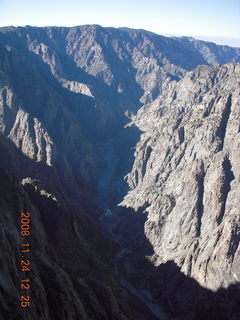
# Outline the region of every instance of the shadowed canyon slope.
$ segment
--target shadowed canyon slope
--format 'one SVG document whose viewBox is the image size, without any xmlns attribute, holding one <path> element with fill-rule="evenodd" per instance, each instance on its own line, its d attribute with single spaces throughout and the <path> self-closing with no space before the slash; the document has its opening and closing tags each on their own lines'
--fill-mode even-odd
<svg viewBox="0 0 240 320">
<path fill-rule="evenodd" d="M 8 27 L 0 29 L 0 194 L 1 214 L 0 319 L 62 320 L 95 319 L 104 320 L 205 319 L 238 319 L 239 243 L 239 152 L 239 121 L 240 49 L 187 38 L 167 38 L 143 30 L 103 28 L 96 24 L 71 28 L 57 27 Z M 20 255 L 19 214 L 22 210 L 31 212 L 31 258 L 32 306 L 25 314 L 19 307 Z M 152 257 L 145 258 L 146 252 L 153 252 Z M 126 127 L 130 117 L 133 124 Z M 198 308 L 204 303 L 205 309 Z"/>
</svg>

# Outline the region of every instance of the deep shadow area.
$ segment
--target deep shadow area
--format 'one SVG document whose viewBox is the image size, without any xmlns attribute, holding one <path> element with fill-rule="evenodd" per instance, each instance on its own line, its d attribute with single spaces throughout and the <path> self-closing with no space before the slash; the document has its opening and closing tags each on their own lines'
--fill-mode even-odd
<svg viewBox="0 0 240 320">
<path fill-rule="evenodd" d="M 169 261 L 154 269 L 152 274 L 148 281 L 151 290 L 157 302 L 163 306 L 171 315 L 177 319 L 188 320 L 186 319 L 202 320 L 206 319 L 217 320 L 235 320 L 240 319 L 240 284 L 238 283 L 231 285 L 226 289 L 222 288 L 216 292 L 203 288 L 194 279 L 187 277 L 181 272 L 179 267 L 173 261 Z"/>
<path fill-rule="evenodd" d="M 0 169 L 6 170 L 11 175 L 16 177 L 20 181 L 26 178 L 31 178 L 30 186 L 38 186 L 39 189 L 45 190 L 56 197 L 60 204 L 69 207 L 82 208 L 88 215 L 90 219 L 95 220 L 100 216 L 100 211 L 96 204 L 95 197 L 96 199 L 96 191 L 92 184 L 88 184 L 82 180 L 77 180 L 77 185 L 72 183 L 71 178 L 68 181 L 64 180 L 63 173 L 64 173 L 61 167 L 61 163 L 56 162 L 54 167 L 47 166 L 45 163 L 35 161 L 29 158 L 25 155 L 16 147 L 14 143 L 0 134 Z"/>
<path fill-rule="evenodd" d="M 128 186 L 127 182 L 125 178 L 127 174 L 131 171 L 134 163 L 134 157 L 135 147 L 137 143 L 140 139 L 141 132 L 138 128 L 134 126 L 130 127 L 123 127 L 130 121 L 126 116 L 122 127 L 115 136 L 114 141 L 114 149 L 118 160 L 117 165 L 110 184 L 109 201 L 114 207 L 121 201 L 128 191 Z"/>
<path fill-rule="evenodd" d="M 123 290 L 125 290 L 129 301 L 132 306 L 137 306 L 143 313 L 146 320 L 164 319 L 185 320 L 240 320 L 240 283 L 231 284 L 228 288 L 221 288 L 215 292 L 209 289 L 203 287 L 195 280 L 185 275 L 174 261 L 170 261 L 155 267 L 151 258 L 146 256 L 152 256 L 154 252 L 152 246 L 145 235 L 144 226 L 147 219 L 147 214 L 144 208 L 140 208 L 137 212 L 130 208 L 120 208 L 113 218 L 109 218 L 108 227 L 109 231 L 105 235 L 119 246 L 115 259 L 119 277 L 119 283 Z M 156 309 L 157 305 L 164 311 L 165 319 Z"/>
<path fill-rule="evenodd" d="M 197 281 L 184 275 L 174 261 L 170 261 L 155 268 L 147 259 L 140 260 L 133 257 L 128 257 L 128 259 L 134 267 L 134 273 L 128 272 L 121 267 L 125 278 L 135 287 L 141 292 L 149 292 L 151 295 L 151 302 L 158 304 L 162 307 L 167 319 L 186 320 L 240 320 L 240 283 L 231 284 L 227 289 L 221 288 L 215 292 L 202 287 Z"/>
<path fill-rule="evenodd" d="M 148 255 L 152 255 L 154 252 L 152 247 L 148 240 L 146 239 L 144 229 L 145 222 L 147 221 L 147 214 L 143 212 L 145 208 L 140 208 L 137 212 L 130 208 L 125 209 L 123 207 L 117 214 L 114 225 L 113 232 L 116 236 L 120 238 L 123 244 L 136 255 L 141 256 Z"/>
</svg>

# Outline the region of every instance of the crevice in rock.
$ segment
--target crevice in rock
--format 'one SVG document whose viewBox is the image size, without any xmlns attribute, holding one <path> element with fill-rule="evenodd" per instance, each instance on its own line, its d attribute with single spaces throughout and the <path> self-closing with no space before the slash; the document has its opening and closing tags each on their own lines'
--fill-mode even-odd
<svg viewBox="0 0 240 320">
<path fill-rule="evenodd" d="M 178 128 L 182 121 L 183 117 L 184 116 L 182 116 L 178 117 L 178 119 L 176 120 L 176 124 L 173 129 L 174 130 Z"/>
<path fill-rule="evenodd" d="M 3 88 L 2 93 L 2 100 L 3 114 L 4 124 L 5 126 L 4 131 L 4 135 L 7 136 L 9 135 L 14 123 L 15 119 L 15 113 L 14 116 L 12 111 L 7 104 L 7 89 L 5 88 Z"/>
<path fill-rule="evenodd" d="M 29 114 L 28 119 L 29 133 L 32 140 L 32 142 L 34 150 L 34 158 L 36 161 L 37 157 L 37 152 L 39 151 L 39 147 L 36 145 L 37 139 L 36 132 L 34 126 L 35 122 L 34 124 L 34 120 Z M 45 150 L 45 149 L 43 150 L 42 148 L 42 152 L 46 151 Z"/>
<path fill-rule="evenodd" d="M 172 101 L 176 100 L 177 96 L 177 94 L 176 90 L 175 90 L 172 97 Z"/>
<path fill-rule="evenodd" d="M 147 164 L 151 154 L 152 150 L 153 149 L 149 146 L 148 146 L 146 151 L 145 154 L 145 158 L 143 162 L 142 169 L 142 178 L 145 176 Z"/>
<path fill-rule="evenodd" d="M 221 142 L 218 149 L 218 152 L 223 150 L 225 135 L 226 135 L 226 131 L 227 125 L 231 111 L 232 99 L 232 95 L 231 93 L 228 97 L 225 107 L 222 114 L 222 118 L 218 128 L 217 127 L 216 136 L 219 137 L 221 140 Z"/>
<path fill-rule="evenodd" d="M 204 118 L 208 117 L 212 110 L 213 106 L 217 104 L 220 100 L 222 98 L 221 94 L 220 96 L 213 98 L 208 104 L 208 105 L 204 111 L 203 115 L 203 119 Z"/>
<path fill-rule="evenodd" d="M 183 148 L 184 148 L 180 155 L 179 156 L 176 160 L 176 167 L 179 165 L 185 154 L 185 152 L 187 147 L 186 143 Z M 171 158 L 172 160 L 173 155 Z"/>
<path fill-rule="evenodd" d="M 197 175 L 198 190 L 197 209 L 197 221 L 198 219 L 197 228 L 197 236 L 200 236 L 201 230 L 202 221 L 202 217 L 204 212 L 204 183 L 205 177 L 204 166 L 202 162 L 201 169 L 201 173 Z"/>
<path fill-rule="evenodd" d="M 180 145 L 181 144 L 184 142 L 185 138 L 185 132 L 184 127 L 180 127 L 182 128 L 179 128 L 178 133 Z"/>
<path fill-rule="evenodd" d="M 221 188 L 221 200 L 220 198 L 221 204 L 221 208 L 220 213 L 217 219 L 218 226 L 222 221 L 225 213 L 226 204 L 228 195 L 231 189 L 231 181 L 235 179 L 235 177 L 232 171 L 232 166 L 230 161 L 226 156 L 225 158 L 222 165 L 223 166 L 224 178 Z"/>
<path fill-rule="evenodd" d="M 233 231 L 232 229 L 230 244 L 229 243 L 229 248 L 227 254 L 228 257 L 231 258 L 232 262 L 233 262 L 235 254 L 238 248 L 240 241 L 240 227 L 236 225 L 235 226 Z"/>
<path fill-rule="evenodd" d="M 212 99 L 209 103 L 203 114 L 203 118 L 204 118 L 208 117 L 211 111 L 213 104 L 214 106 L 215 99 Z"/>
<path fill-rule="evenodd" d="M 134 183 L 134 187 L 136 187 L 138 185 L 139 181 L 139 175 L 137 170 L 135 170 Z"/>
</svg>

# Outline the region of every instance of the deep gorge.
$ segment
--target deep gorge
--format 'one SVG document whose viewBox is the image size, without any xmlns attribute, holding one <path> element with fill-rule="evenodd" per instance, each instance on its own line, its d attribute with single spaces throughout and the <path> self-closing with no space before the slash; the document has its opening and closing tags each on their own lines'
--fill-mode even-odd
<svg viewBox="0 0 240 320">
<path fill-rule="evenodd" d="M 96 24 L 74 27 L 6 27 L 0 29 L 0 208 L 1 216 L 0 319 L 21 320 L 80 320 L 97 319 L 101 320 L 204 319 L 239 319 L 239 196 L 239 93 L 240 49 L 222 46 L 190 38 L 163 37 L 147 31 L 124 28 L 103 28 Z M 18 297 L 21 291 L 18 284 L 22 275 L 19 271 L 20 256 L 19 215 L 21 211 L 31 212 L 31 259 L 32 307 L 26 312 L 19 308 Z"/>
</svg>

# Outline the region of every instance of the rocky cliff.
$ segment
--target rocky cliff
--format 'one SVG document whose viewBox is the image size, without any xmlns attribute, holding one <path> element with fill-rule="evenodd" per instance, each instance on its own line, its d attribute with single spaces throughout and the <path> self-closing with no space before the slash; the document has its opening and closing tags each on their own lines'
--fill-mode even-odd
<svg viewBox="0 0 240 320">
<path fill-rule="evenodd" d="M 127 178 L 130 189 L 122 204 L 137 209 L 144 208 L 147 215 L 147 221 L 145 225 L 145 235 L 152 245 L 155 253 L 152 259 L 156 266 L 171 260 L 175 262 L 187 276 L 195 279 L 204 287 L 216 290 L 222 287 L 226 287 L 240 279 L 239 266 L 240 253 L 239 248 L 240 233 L 239 218 L 239 181 L 240 169 L 239 165 L 240 117 L 239 111 L 240 83 L 240 65 L 231 63 L 223 66 L 209 67 L 201 66 L 190 72 L 180 81 L 171 83 L 169 91 L 158 98 L 152 103 L 142 108 L 132 120 L 132 124 L 136 125 L 143 132 L 141 138 L 136 147 L 135 160 L 132 171 Z"/>
</svg>

